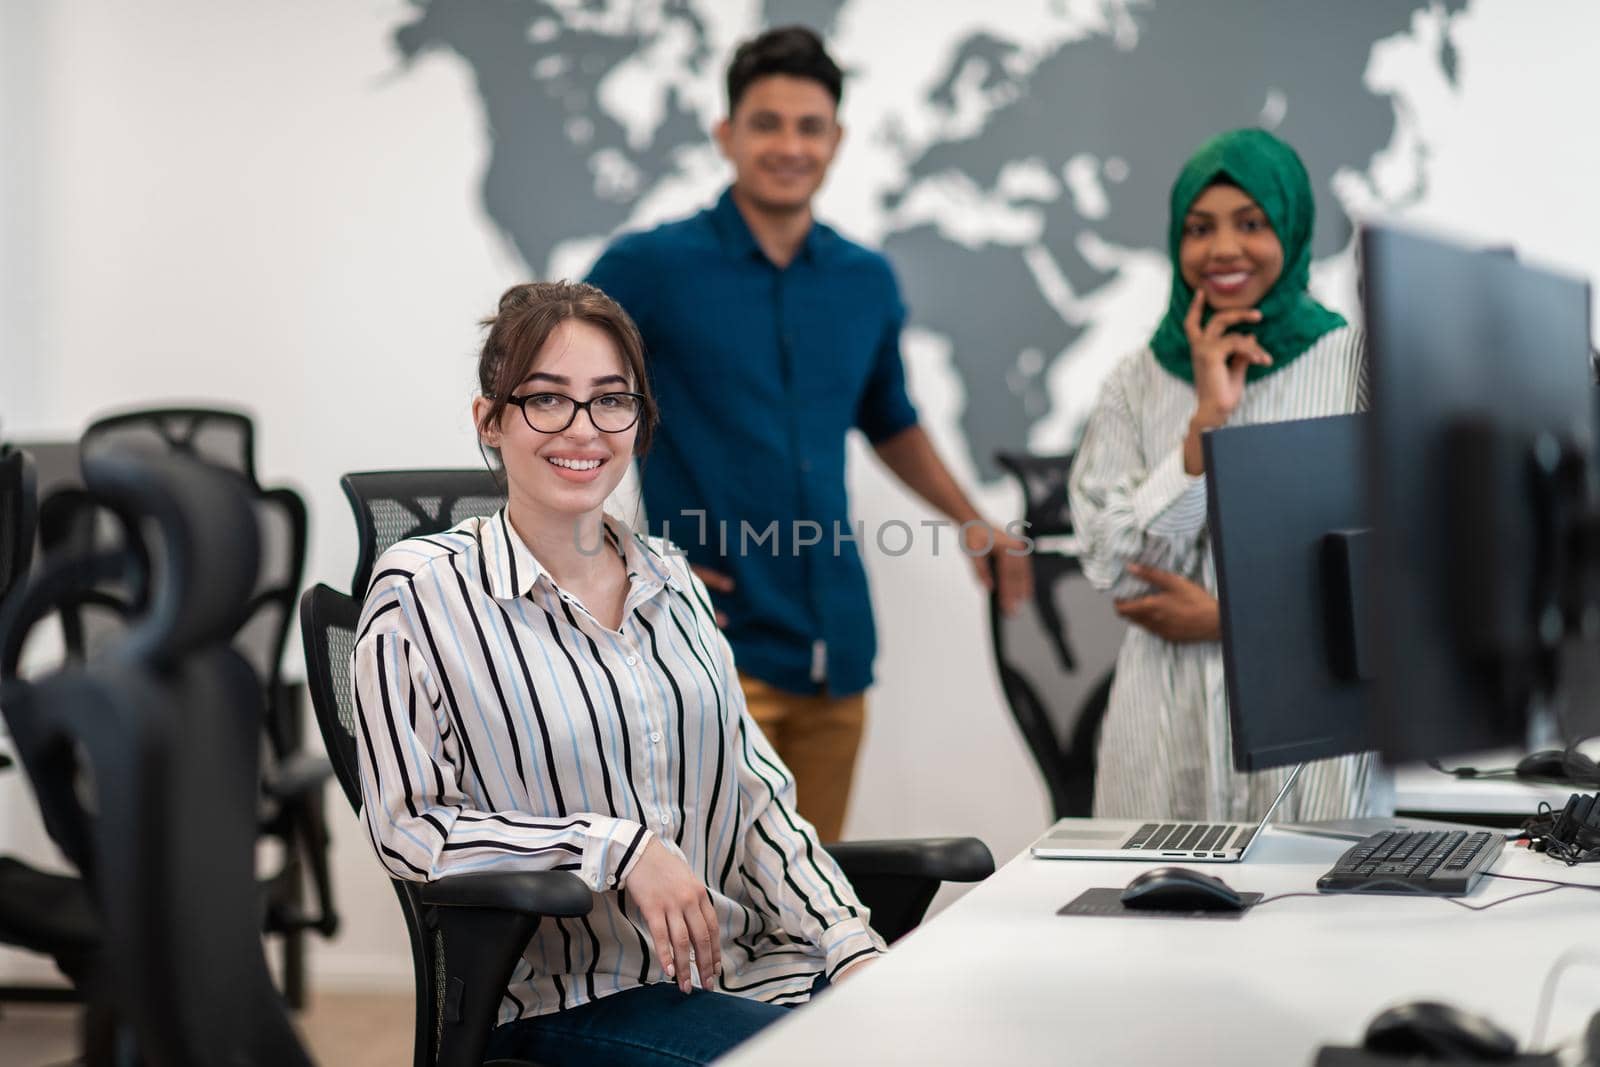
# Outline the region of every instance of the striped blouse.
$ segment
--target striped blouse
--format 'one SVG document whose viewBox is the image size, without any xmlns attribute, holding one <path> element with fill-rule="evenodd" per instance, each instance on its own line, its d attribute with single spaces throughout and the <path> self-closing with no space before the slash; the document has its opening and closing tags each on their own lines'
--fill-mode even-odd
<svg viewBox="0 0 1600 1067">
<path fill-rule="evenodd" d="M 829 975 L 884 947 L 851 887 L 794 807 L 794 781 L 746 711 L 729 647 L 715 623 L 707 592 L 680 555 L 607 517 L 606 541 L 624 560 L 630 581 L 620 631 L 606 628 L 543 570 L 502 512 L 466 520 L 447 533 L 399 542 L 380 559 L 362 614 L 352 666 L 357 701 L 363 822 L 384 865 L 394 877 L 422 881 L 478 869 L 575 871 L 598 895 L 588 917 L 543 921 L 515 969 L 499 1013 L 499 1022 L 548 1013 L 666 978 L 645 921 L 626 893 L 628 875 L 652 838 L 682 857 L 707 886 L 720 923 L 723 973 L 715 988 L 775 1003 L 804 1002 L 817 973 Z"/>
<path fill-rule="evenodd" d="M 1197 401 L 1194 387 L 1161 368 L 1147 348 L 1121 363 L 1108 378 L 1083 435 L 1069 484 L 1071 514 L 1081 542 L 1084 573 L 1091 583 L 1120 599 L 1149 591 L 1123 569 L 1132 560 L 1177 573 L 1216 593 L 1216 579 L 1209 546 L 1204 476 L 1190 477 L 1183 469 L 1182 442 Z M 1099 748 L 1094 803 L 1095 815 L 1126 818 L 1259 819 L 1282 783 L 1287 768 L 1244 775 L 1233 770 L 1221 642 L 1172 643 L 1131 625 L 1121 648 Z M 1365 342 L 1359 330 L 1346 325 L 1323 336 L 1291 366 L 1248 385 L 1229 425 L 1244 425 L 1347 413 L 1366 408 Z M 1285 820 L 1376 815 L 1389 798 L 1375 780 L 1375 758 L 1363 754 L 1310 763 L 1279 812 Z"/>
</svg>

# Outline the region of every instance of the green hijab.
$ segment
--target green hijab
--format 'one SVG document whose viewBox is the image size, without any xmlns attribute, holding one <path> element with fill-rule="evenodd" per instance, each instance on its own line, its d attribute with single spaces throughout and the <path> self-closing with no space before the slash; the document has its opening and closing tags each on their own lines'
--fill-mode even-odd
<svg viewBox="0 0 1600 1067">
<path fill-rule="evenodd" d="M 1315 301 L 1308 292 L 1315 201 L 1307 172 L 1296 151 L 1273 135 L 1261 129 L 1241 129 L 1220 134 L 1201 146 L 1179 173 L 1171 192 L 1168 246 L 1174 270 L 1168 309 L 1150 343 L 1156 359 L 1168 372 L 1185 381 L 1194 381 L 1190 349 L 1183 323 L 1195 294 L 1183 278 L 1179 266 L 1179 248 L 1186 214 L 1200 193 L 1220 176 L 1226 176 L 1260 206 L 1284 249 L 1282 274 L 1257 306 L 1263 317 L 1260 322 L 1232 327 L 1234 331 L 1252 333 L 1273 359 L 1271 366 L 1250 366 L 1245 379 L 1251 382 L 1287 367 L 1325 334 L 1346 324 L 1343 317 Z"/>
</svg>

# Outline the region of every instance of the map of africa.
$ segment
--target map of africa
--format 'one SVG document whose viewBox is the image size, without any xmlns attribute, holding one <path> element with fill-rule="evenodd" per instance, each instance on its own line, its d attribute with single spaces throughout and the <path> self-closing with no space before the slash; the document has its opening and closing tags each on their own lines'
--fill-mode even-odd
<svg viewBox="0 0 1600 1067">
<path fill-rule="evenodd" d="M 442 50 L 469 65 L 481 105 L 490 148 L 481 191 L 483 207 L 534 276 L 580 276 L 611 234 L 687 214 L 711 200 L 726 180 L 705 132 L 725 111 L 721 75 L 734 44 L 765 26 L 802 22 L 824 33 L 848 74 L 843 114 L 848 135 L 818 213 L 849 235 L 882 248 L 897 267 L 916 336 L 943 346 L 964 393 L 959 427 L 973 470 L 992 479 L 994 450 L 1066 442 L 1092 401 L 1092 375 L 1066 378 L 1054 372 L 1088 361 L 1105 318 L 1128 306 L 1110 299 L 1138 263 L 1163 265 L 1168 188 L 1183 159 L 1210 133 L 1247 124 L 1272 128 L 1301 151 L 1317 194 L 1316 256 L 1348 255 L 1351 226 L 1336 189 L 1353 181 L 1382 205 L 1420 195 L 1424 168 L 1414 165 L 1409 183 L 1377 189 L 1373 160 L 1402 142 L 1403 100 L 1371 83 L 1369 65 L 1380 41 L 1415 32 L 1419 14 L 1446 21 L 1466 0 L 1206 0 L 901 3 L 894 0 L 767 0 L 763 6 L 665 0 L 412 0 L 414 16 L 394 30 L 402 59 Z M 1132 337 L 1149 334 L 1165 300 L 1165 283 L 1144 275 Z M 1438 32 L 1429 59 L 1452 82 L 1458 73 L 1448 34 Z"/>
</svg>

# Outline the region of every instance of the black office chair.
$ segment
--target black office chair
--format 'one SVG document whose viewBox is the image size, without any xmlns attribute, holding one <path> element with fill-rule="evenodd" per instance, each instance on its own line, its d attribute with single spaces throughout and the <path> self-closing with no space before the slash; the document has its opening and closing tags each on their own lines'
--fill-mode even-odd
<svg viewBox="0 0 1600 1067">
<path fill-rule="evenodd" d="M 100 936 L 99 927 L 80 879 L 49 873 L 11 856 L 0 856 L 0 942 L 51 957 L 60 971 L 76 984 L 86 977 Z M 0 449 L 0 619 L 21 591 L 31 565 L 36 517 L 35 479 L 31 458 L 27 452 L 3 445 Z M 43 986 L 7 986 L 0 989 L 0 1000 L 24 999 L 31 1000 L 72 999 L 73 991 Z M 0 769 L 12 765 L 9 757 L 0 756 Z M 14 674 L 14 665 L 0 675 Z"/>
<path fill-rule="evenodd" d="M 404 539 L 441 532 L 470 517 L 493 514 L 506 503 L 506 490 L 499 477 L 485 468 L 456 468 L 361 472 L 345 474 L 340 483 L 354 513 L 358 534 L 358 558 L 351 584 L 352 595 L 363 600 L 377 558 L 392 545 Z"/>
<path fill-rule="evenodd" d="M 37 516 L 37 497 L 35 471 L 31 456 L 25 451 L 6 444 L 0 446 L 0 602 L 25 578 L 31 563 Z"/>
<path fill-rule="evenodd" d="M 310 1065 L 274 989 L 263 951 L 255 860 L 262 697 L 258 679 L 228 640 L 244 616 L 260 550 L 245 483 L 216 469 L 178 457 L 104 456 L 85 461 L 87 489 L 126 526 L 125 544 L 152 547 L 57 557 L 39 570 L 0 617 L 5 680 L 0 702 L 52 838 L 81 872 L 100 937 L 81 985 L 89 1011 L 84 1062 L 93 1065 Z M 91 663 L 72 663 L 36 682 L 14 677 L 15 658 L 28 629 L 74 587 L 131 572 L 131 585 L 149 592 L 120 638 Z"/>
<path fill-rule="evenodd" d="M 1010 618 L 1001 611 L 997 595 L 990 598 L 990 629 L 998 674 L 1012 714 L 1043 777 L 1055 818 L 1091 815 L 1099 734 L 1113 682 L 1115 659 L 1124 627 L 1105 598 L 1081 580 L 1082 568 L 1070 545 L 1074 530 L 1069 510 L 1067 486 L 1073 456 L 998 452 L 995 461 L 1021 483 L 1028 536 L 1041 540 L 1031 559 L 1035 585 L 1033 602 Z M 1079 641 L 1090 653 L 1082 658 L 1069 630 L 1068 615 L 1096 619 Z"/>
<path fill-rule="evenodd" d="M 282 682 L 282 662 L 303 577 L 307 540 L 307 512 L 301 497 L 290 488 L 261 488 L 255 473 L 254 427 L 248 415 L 216 409 L 175 408 L 134 411 L 96 420 L 83 434 L 78 447 L 84 461 L 100 456 L 137 453 L 191 457 L 236 474 L 247 483 L 262 548 L 262 561 L 246 615 L 232 641 L 262 682 L 267 711 L 263 724 L 270 744 L 262 779 L 261 836 L 280 842 L 281 865 L 264 881 L 266 905 L 263 930 L 282 938 L 284 989 L 296 1009 L 304 1005 L 304 939 L 309 929 L 331 938 L 339 926 L 328 862 L 329 840 L 324 817 L 324 786 L 332 770 L 325 759 L 305 749 L 298 687 Z M 139 591 L 114 581 L 78 590 L 57 606 L 69 654 L 81 659 L 118 640 L 129 616 L 138 610 Z M 116 525 L 82 488 L 63 488 L 41 505 L 41 541 L 47 552 L 82 551 L 116 537 Z M 316 897 L 314 907 L 306 904 L 307 881 Z"/>
<path fill-rule="evenodd" d="M 424 884 L 394 879 L 412 943 L 417 1002 L 414 1067 L 477 1067 L 515 964 L 541 916 L 576 917 L 592 908 L 591 890 L 568 872 L 459 875 Z M 505 499 L 492 475 L 480 470 L 350 473 L 340 482 L 356 514 L 361 541 L 352 597 L 319 583 L 301 601 L 301 623 L 313 706 L 338 778 L 353 808 L 359 813 L 361 798 L 355 734 L 357 723 L 350 668 L 362 596 L 377 558 L 397 539 L 440 532 L 465 517 L 499 510 Z M 839 843 L 827 847 L 872 912 L 873 927 L 891 942 L 919 924 L 942 881 L 977 882 L 994 872 L 993 858 L 983 843 L 970 837 L 905 841 Z"/>
</svg>

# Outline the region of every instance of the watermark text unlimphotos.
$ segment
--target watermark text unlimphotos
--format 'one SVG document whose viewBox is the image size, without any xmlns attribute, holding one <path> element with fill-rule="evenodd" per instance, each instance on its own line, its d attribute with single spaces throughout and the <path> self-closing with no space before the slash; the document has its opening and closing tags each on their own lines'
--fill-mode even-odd
<svg viewBox="0 0 1600 1067">
<path fill-rule="evenodd" d="M 747 521 L 710 523 L 702 509 L 680 511 L 678 522 L 662 521 L 661 533 L 670 554 L 687 556 L 684 546 L 714 547 L 721 558 L 767 555 L 774 559 L 787 554 L 796 557 L 814 550 L 840 556 L 849 544 L 857 550 L 870 543 L 886 556 L 901 557 L 911 553 L 920 540 L 926 540 L 934 556 L 942 555 L 947 545 L 972 559 L 987 556 L 998 549 L 994 527 L 977 518 L 959 524 L 947 519 L 921 520 L 915 524 L 894 518 L 877 524 L 869 536 L 863 520 L 848 524 L 836 520 L 827 525 L 811 519 L 798 519 L 786 524 L 775 519 L 762 526 Z M 1027 556 L 1033 552 L 1035 541 L 1026 535 L 1030 523 L 1016 519 L 1002 528 L 1016 543 L 1000 549 L 1010 556 Z M 593 557 L 605 549 L 605 539 L 597 531 L 587 537 L 575 526 L 576 545 L 582 554 Z"/>
</svg>

